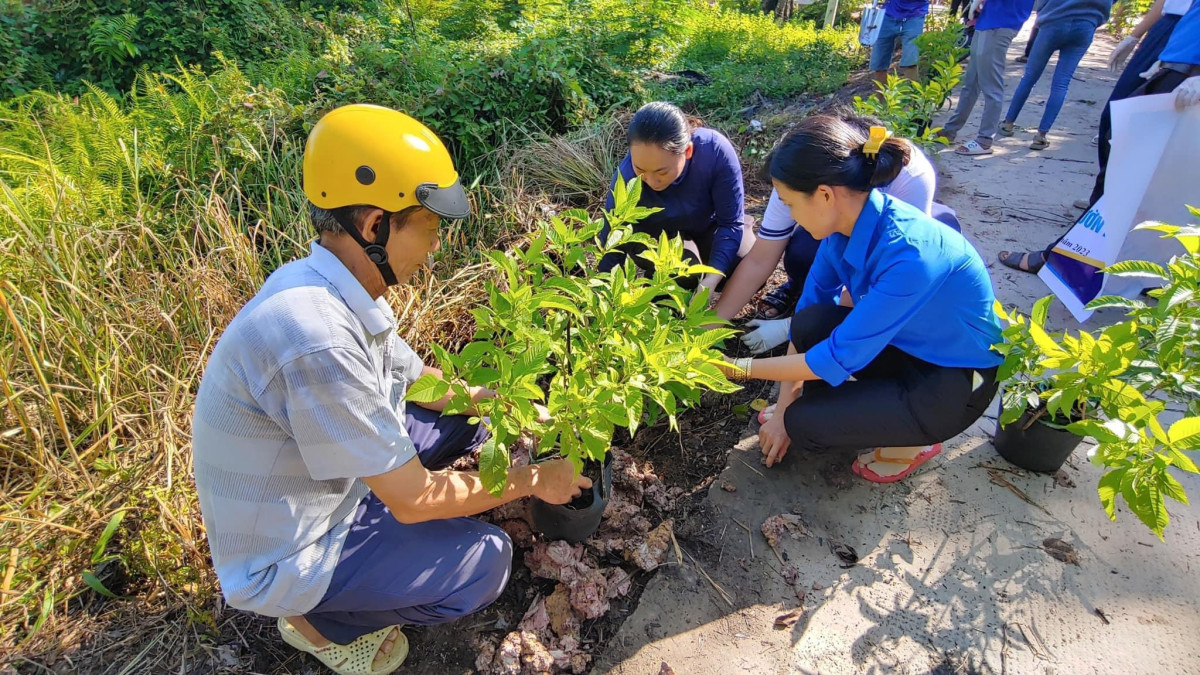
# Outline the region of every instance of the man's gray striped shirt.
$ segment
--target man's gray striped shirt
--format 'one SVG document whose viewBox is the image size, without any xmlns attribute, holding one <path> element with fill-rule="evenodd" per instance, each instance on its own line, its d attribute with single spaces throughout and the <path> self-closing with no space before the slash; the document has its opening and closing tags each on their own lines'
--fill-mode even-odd
<svg viewBox="0 0 1200 675">
<path fill-rule="evenodd" d="M 403 400 L 408 385 L 421 375 L 422 362 L 395 332 L 396 319 L 384 299 L 374 300 L 337 257 L 314 242 L 310 256 L 283 266 L 270 276 L 256 296 L 239 312 L 217 343 L 200 384 L 193 420 L 194 467 L 198 493 L 213 560 L 225 596 L 230 606 L 270 616 L 301 615 L 317 605 L 327 588 L 358 502 L 369 492 L 360 478 L 386 473 L 417 455 L 405 430 Z"/>
</svg>

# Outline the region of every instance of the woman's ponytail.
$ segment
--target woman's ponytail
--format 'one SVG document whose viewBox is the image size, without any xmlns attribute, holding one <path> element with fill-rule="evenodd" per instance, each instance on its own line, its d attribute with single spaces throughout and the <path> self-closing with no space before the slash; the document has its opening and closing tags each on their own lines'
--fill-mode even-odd
<svg viewBox="0 0 1200 675">
<path fill-rule="evenodd" d="M 903 139 L 891 137 L 883 142 L 878 151 L 870 160 L 873 166 L 873 170 L 869 179 L 869 187 L 883 187 L 895 180 L 910 159 L 911 151 L 909 143 Z"/>
</svg>

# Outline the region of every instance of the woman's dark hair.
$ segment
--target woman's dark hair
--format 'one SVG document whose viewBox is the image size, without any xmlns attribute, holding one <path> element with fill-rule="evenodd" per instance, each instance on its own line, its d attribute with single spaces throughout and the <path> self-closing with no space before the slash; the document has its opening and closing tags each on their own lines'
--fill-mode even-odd
<svg viewBox="0 0 1200 675">
<path fill-rule="evenodd" d="M 767 175 L 800 192 L 813 193 L 819 185 L 840 186 L 863 192 L 888 184 L 894 180 L 910 158 L 910 145 L 901 138 L 888 138 L 874 157 L 868 157 L 862 149 L 869 137 L 869 123 L 864 126 L 833 116 L 818 115 L 807 117 L 784 137 L 767 160 Z"/>
<path fill-rule="evenodd" d="M 628 127 L 627 138 L 629 144 L 638 143 L 652 144 L 674 154 L 683 154 L 692 139 L 693 122 L 676 105 L 663 101 L 655 101 L 643 105 L 635 114 Z"/>
</svg>

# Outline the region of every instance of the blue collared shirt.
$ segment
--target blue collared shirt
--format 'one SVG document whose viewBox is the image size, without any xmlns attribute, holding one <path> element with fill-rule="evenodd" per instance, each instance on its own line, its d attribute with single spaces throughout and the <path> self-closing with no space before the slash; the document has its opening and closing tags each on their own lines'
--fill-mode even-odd
<svg viewBox="0 0 1200 675">
<path fill-rule="evenodd" d="M 822 241 L 806 282 L 798 310 L 816 304 L 835 304 L 840 287 L 847 287 L 856 306 L 828 338 L 809 349 L 805 360 L 814 373 L 831 385 L 838 386 L 867 365 L 889 345 L 924 361 L 947 367 L 986 368 L 998 365 L 1002 358 L 990 348 L 1002 338 L 999 322 L 994 312 L 994 292 L 988 272 L 978 253 L 962 235 L 912 207 L 873 189 L 849 237 L 836 233 Z"/>
</svg>

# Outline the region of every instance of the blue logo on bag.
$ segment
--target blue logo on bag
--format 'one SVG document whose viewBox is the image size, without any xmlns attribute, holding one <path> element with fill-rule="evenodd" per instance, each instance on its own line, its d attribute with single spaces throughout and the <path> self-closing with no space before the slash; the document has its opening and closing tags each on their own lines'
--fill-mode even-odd
<svg viewBox="0 0 1200 675">
<path fill-rule="evenodd" d="M 1084 215 L 1080 221 L 1080 225 L 1097 233 L 1099 233 L 1106 223 L 1103 218 L 1097 210 L 1091 210 Z"/>
</svg>

